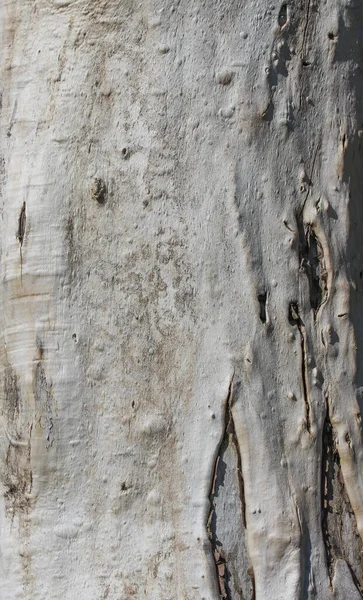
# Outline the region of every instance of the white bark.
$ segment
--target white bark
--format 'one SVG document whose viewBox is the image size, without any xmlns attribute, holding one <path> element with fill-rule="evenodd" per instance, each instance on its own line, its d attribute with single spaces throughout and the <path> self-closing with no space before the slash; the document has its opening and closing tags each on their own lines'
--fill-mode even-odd
<svg viewBox="0 0 363 600">
<path fill-rule="evenodd" d="M 201 599 L 310 600 L 360 598 L 362 589 L 363 489 L 361 411 L 362 400 L 362 224 L 361 141 L 363 136 L 362 53 L 363 6 L 359 0 L 296 0 L 280 5 L 265 0 L 220 2 L 145 0 L 3 0 L 1 15 L 1 282 L 0 593 L 2 600 Z"/>
</svg>

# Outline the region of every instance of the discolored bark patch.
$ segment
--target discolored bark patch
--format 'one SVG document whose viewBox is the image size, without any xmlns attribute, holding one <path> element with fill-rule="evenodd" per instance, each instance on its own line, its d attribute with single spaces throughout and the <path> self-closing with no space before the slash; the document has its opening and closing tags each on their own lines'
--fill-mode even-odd
<svg viewBox="0 0 363 600">
<path fill-rule="evenodd" d="M 2 480 L 4 491 L 5 508 L 8 515 L 13 519 L 15 515 L 27 514 L 31 507 L 32 473 L 30 461 L 31 455 L 30 440 L 29 443 L 18 440 L 11 440 L 6 453 L 5 463 L 2 475 Z"/>
<path fill-rule="evenodd" d="M 47 448 L 52 446 L 54 438 L 54 433 L 53 429 L 54 427 L 52 407 L 53 403 L 53 398 L 52 385 L 48 383 L 43 366 L 41 361 L 38 361 L 35 368 L 33 387 L 34 395 L 36 406 L 40 408 L 44 420 L 45 444 Z"/>
<path fill-rule="evenodd" d="M 14 369 L 8 364 L 5 369 L 4 380 L 4 400 L 2 412 L 5 419 L 7 423 L 13 423 L 19 415 L 20 405 L 20 392 L 17 375 Z"/>
<path fill-rule="evenodd" d="M 31 506 L 30 497 L 32 486 L 32 473 L 30 461 L 31 456 L 30 435 L 26 441 L 20 432 L 22 427 L 19 421 L 21 406 L 21 392 L 17 374 L 12 365 L 7 365 L 5 369 L 4 380 L 3 407 L 2 413 L 4 418 L 4 428 L 6 437 L 8 441 L 8 445 L 1 471 L 1 479 L 5 504 L 5 508 L 7 515 L 13 519 L 15 515 L 22 515 L 27 514 Z"/>
</svg>

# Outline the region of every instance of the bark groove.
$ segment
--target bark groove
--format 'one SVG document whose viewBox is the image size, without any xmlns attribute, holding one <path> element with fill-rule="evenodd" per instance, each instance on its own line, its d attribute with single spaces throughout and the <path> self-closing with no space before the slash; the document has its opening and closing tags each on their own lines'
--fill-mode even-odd
<svg viewBox="0 0 363 600">
<path fill-rule="evenodd" d="M 255 600 L 255 586 L 253 569 L 248 558 L 246 543 L 246 510 L 241 455 L 235 429 L 232 411 L 233 379 L 230 384 L 226 401 L 224 430 L 212 475 L 212 483 L 209 498 L 211 508 L 207 523 L 207 530 L 211 545 L 212 553 L 215 565 L 217 581 L 219 590 L 220 600 Z M 240 512 L 240 523 L 232 523 L 235 529 L 236 539 L 239 549 L 230 547 L 229 540 L 225 540 L 223 536 L 226 533 L 220 525 L 219 521 L 228 521 L 228 514 L 227 510 L 231 508 L 230 500 L 223 504 L 217 503 L 222 491 L 225 486 L 229 471 L 234 468 L 232 475 L 237 493 L 237 508 Z M 233 490 L 225 489 L 223 494 L 228 498 Z M 242 550 L 243 558 L 243 563 L 238 551 Z"/>
</svg>

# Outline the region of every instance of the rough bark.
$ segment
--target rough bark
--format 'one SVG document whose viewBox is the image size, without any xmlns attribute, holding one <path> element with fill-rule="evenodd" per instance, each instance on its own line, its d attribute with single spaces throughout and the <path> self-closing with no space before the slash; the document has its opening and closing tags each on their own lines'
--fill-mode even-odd
<svg viewBox="0 0 363 600">
<path fill-rule="evenodd" d="M 278 5 L 269 1 L 106 0 L 3 0 L 1 10 L 1 147 L 0 170 L 1 217 L 0 406 L 0 595 L 2 599 L 107 600 L 153 599 L 300 600 L 359 599 L 363 594 L 362 368 L 363 218 L 362 148 L 363 134 L 363 6 L 360 0 L 292 0 Z"/>
</svg>

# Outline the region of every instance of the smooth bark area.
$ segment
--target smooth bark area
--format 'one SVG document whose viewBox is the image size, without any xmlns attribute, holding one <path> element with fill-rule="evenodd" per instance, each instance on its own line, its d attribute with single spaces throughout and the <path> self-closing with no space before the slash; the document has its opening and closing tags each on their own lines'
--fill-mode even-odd
<svg viewBox="0 0 363 600">
<path fill-rule="evenodd" d="M 1 137 L 0 182 L 1 207 L 0 416 L 0 595 L 2 600 L 142 600 L 357 600 L 363 596 L 363 464 L 362 443 L 363 365 L 362 360 L 363 224 L 363 5 L 361 0 L 294 0 L 280 4 L 265 0 L 154 0 L 1 0 Z"/>
</svg>

